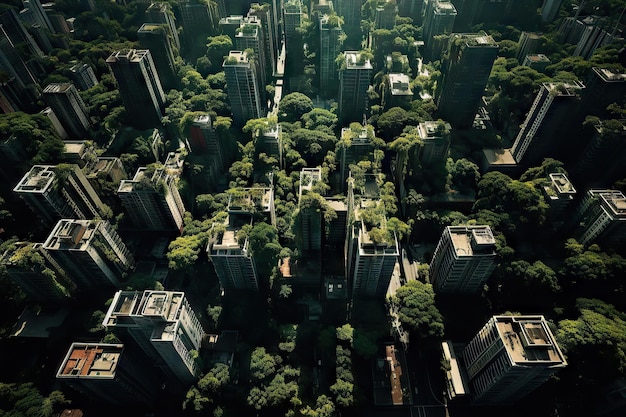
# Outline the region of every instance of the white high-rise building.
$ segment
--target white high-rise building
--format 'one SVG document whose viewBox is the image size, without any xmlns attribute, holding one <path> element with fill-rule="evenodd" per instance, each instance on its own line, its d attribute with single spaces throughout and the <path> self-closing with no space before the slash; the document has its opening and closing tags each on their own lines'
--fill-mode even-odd
<svg viewBox="0 0 626 417">
<path fill-rule="evenodd" d="M 430 279 L 436 292 L 447 293 L 479 293 L 495 267 L 495 240 L 489 226 L 450 226 L 445 229 L 433 255 L 430 267 Z"/>
<path fill-rule="evenodd" d="M 513 403 L 523 398 L 546 381 L 553 374 L 568 364 L 543 316 L 493 316 L 463 350 L 463 357 L 469 380 L 473 402 L 477 405 L 504 405 Z"/>
<path fill-rule="evenodd" d="M 157 291 L 147 290 L 142 292 L 138 291 L 117 291 L 102 324 L 108 329 L 112 330 L 123 341 L 128 344 L 133 343 L 141 349 L 155 365 L 160 368 L 169 376 L 173 376 L 184 385 L 189 385 L 197 379 L 199 370 L 192 351 L 198 351 L 204 334 L 202 327 L 183 292 L 171 291 Z"/>
</svg>

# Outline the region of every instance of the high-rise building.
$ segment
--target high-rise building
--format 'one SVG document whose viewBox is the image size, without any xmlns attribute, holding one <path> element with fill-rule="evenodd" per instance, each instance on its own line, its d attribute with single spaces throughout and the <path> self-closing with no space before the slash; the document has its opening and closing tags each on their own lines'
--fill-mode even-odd
<svg viewBox="0 0 626 417">
<path fill-rule="evenodd" d="M 110 405 L 123 406 L 138 405 L 151 406 L 157 400 L 159 380 L 151 367 L 132 358 L 122 344 L 86 343 L 72 343 L 57 372 L 56 377 L 58 381 L 69 386 L 78 391 L 95 403 Z"/>
<path fill-rule="evenodd" d="M 44 224 L 52 225 L 62 218 L 68 218 L 91 219 L 97 217 L 103 217 L 106 213 L 106 208 L 78 165 L 63 165 L 58 166 L 44 165 L 35 165 L 23 177 L 13 190 L 21 197 Z"/>
<path fill-rule="evenodd" d="M 289 0 L 284 4 L 283 11 L 283 30 L 285 38 L 285 42 L 288 49 L 291 45 L 290 44 L 296 35 L 296 29 L 301 26 L 302 16 L 302 5 L 301 0 Z"/>
<path fill-rule="evenodd" d="M 419 26 L 423 24 L 422 20 L 423 16 L 424 3 L 427 3 L 427 0 L 398 0 L 398 15 L 405 17 L 409 17 L 413 19 L 413 25 Z"/>
<path fill-rule="evenodd" d="M 239 51 L 230 51 L 229 55 L 225 60 L 223 64 L 225 75 L 227 91 L 233 115 L 233 121 L 239 125 L 243 125 L 250 119 L 255 119 L 263 116 L 263 104 L 261 98 L 259 79 L 257 72 L 257 68 L 254 62 L 254 58 L 249 58 L 246 53 Z"/>
<path fill-rule="evenodd" d="M 361 9 L 364 2 L 363 0 L 336 0 L 334 3 L 335 9 L 338 15 L 342 17 L 344 22 L 343 27 L 346 32 L 353 33 L 360 29 L 361 15 Z"/>
<path fill-rule="evenodd" d="M 224 175 L 227 165 L 230 161 L 229 152 L 229 148 L 219 136 L 218 131 L 214 128 L 211 116 L 206 114 L 196 116 L 189 128 L 190 148 L 193 153 L 200 153 L 208 155 L 210 162 L 208 165 L 208 175 L 212 184 L 217 184 Z"/>
<path fill-rule="evenodd" d="M 498 52 L 498 46 L 490 35 L 482 34 L 460 34 L 456 33 L 451 35 L 448 45 L 448 50 L 442 65 L 442 79 L 436 95 L 436 102 L 441 116 L 455 128 L 467 128 L 471 127 L 482 98 L 492 67 Z"/>
<path fill-rule="evenodd" d="M 543 34 L 538 32 L 527 32 L 523 31 L 520 35 L 518 42 L 518 46 L 516 54 L 516 58 L 518 62 L 522 63 L 527 55 L 534 54 L 538 52 L 543 43 Z"/>
<path fill-rule="evenodd" d="M 59 119 L 65 130 L 69 134 L 70 138 L 77 139 L 83 139 L 88 136 L 91 123 L 86 106 L 79 94 L 75 86 L 71 83 L 53 83 L 47 85 L 43 91 L 43 97 Z"/>
<path fill-rule="evenodd" d="M 428 3 L 424 17 L 423 34 L 423 38 L 426 45 L 425 53 L 427 58 L 432 61 L 439 60 L 444 49 L 447 44 L 446 40 L 435 39 L 436 36 L 452 33 L 452 29 L 457 15 L 457 11 L 454 5 L 450 1 L 431 0 Z"/>
<path fill-rule="evenodd" d="M 277 55 L 279 47 L 278 44 L 279 41 L 275 35 L 274 25 L 276 24 L 272 18 L 271 6 L 266 3 L 262 4 L 252 3 L 247 15 L 248 18 L 256 17 L 260 21 L 262 28 L 262 38 L 264 39 L 265 47 L 265 65 L 267 76 L 271 76 L 276 73 Z"/>
<path fill-rule="evenodd" d="M 55 31 L 44 9 L 40 0 L 22 0 L 23 5 L 25 9 L 28 9 L 28 11 L 35 23 L 36 23 L 50 32 L 55 34 Z"/>
<path fill-rule="evenodd" d="M 545 200 L 549 207 L 549 213 L 553 225 L 557 226 L 563 224 L 565 210 L 570 206 L 577 194 L 576 190 L 566 175 L 562 173 L 551 173 L 542 189 Z"/>
<path fill-rule="evenodd" d="M 339 70 L 339 78 L 340 82 L 338 104 L 339 120 L 343 125 L 347 125 L 352 122 L 361 121 L 368 110 L 368 97 L 367 93 L 370 83 L 373 71 L 372 65 L 369 59 L 362 54 L 356 51 L 345 51 L 343 54 L 343 61 Z"/>
<path fill-rule="evenodd" d="M 407 108 L 413 100 L 413 92 L 410 86 L 410 78 L 407 74 L 401 73 L 390 73 L 386 79 L 381 103 L 384 109 L 388 109 L 395 107 Z"/>
<path fill-rule="evenodd" d="M 227 35 L 234 39 L 236 32 L 242 24 L 244 20 L 244 15 L 229 15 L 231 16 L 224 17 L 220 19 L 219 24 L 222 34 Z"/>
<path fill-rule="evenodd" d="M 375 8 L 374 15 L 374 25 L 376 29 L 392 29 L 395 24 L 395 19 L 398 14 L 398 8 L 395 0 L 387 0 L 384 4 L 380 4 Z"/>
<path fill-rule="evenodd" d="M 4 254 L 0 254 L 0 262 L 6 269 L 7 274 L 22 290 L 29 300 L 42 304 L 53 304 L 66 302 L 69 295 L 68 284 L 63 278 L 64 273 L 60 267 L 43 249 L 41 243 L 17 242 L 6 250 Z"/>
<path fill-rule="evenodd" d="M 137 32 L 140 48 L 149 50 L 153 59 L 155 67 L 162 85 L 166 89 L 170 89 L 175 87 L 177 82 L 176 72 L 175 55 L 168 36 L 167 26 L 160 24 L 144 23 Z"/>
<path fill-rule="evenodd" d="M 57 133 L 60 138 L 64 140 L 69 140 L 69 136 L 67 132 L 61 123 L 59 119 L 51 108 L 52 107 L 47 107 L 39 113 L 48 118 L 54 129 Z"/>
<path fill-rule="evenodd" d="M 283 158 L 283 146 L 282 127 L 278 123 L 265 129 L 260 129 L 255 135 L 256 145 L 255 143 L 255 148 L 262 152 L 265 152 L 267 155 L 272 156 L 278 161 L 278 165 L 282 168 L 284 163 Z"/>
<path fill-rule="evenodd" d="M 326 92 L 332 87 L 337 87 L 338 73 L 336 63 L 336 59 L 341 51 L 343 33 L 338 15 L 322 15 L 319 20 L 320 42 L 319 50 L 320 64 L 320 79 L 319 84 L 321 90 Z M 328 91 L 331 93 L 334 91 Z"/>
<path fill-rule="evenodd" d="M 91 66 L 85 63 L 74 64 L 70 69 L 71 74 L 74 83 L 79 89 L 83 91 L 88 89 L 98 84 L 98 80 Z"/>
<path fill-rule="evenodd" d="M 615 36 L 598 26 L 586 26 L 578 43 L 577 46 L 572 55 L 575 56 L 579 56 L 586 60 L 589 60 L 597 48 L 610 44 L 614 40 Z"/>
<path fill-rule="evenodd" d="M 22 59 L 19 54 L 4 28 L 0 24 L 0 72 L 3 72 L 14 78 L 21 93 L 28 95 L 31 101 L 38 97 L 37 87 L 38 83 L 34 76 Z"/>
<path fill-rule="evenodd" d="M 352 298 L 385 298 L 399 254 L 399 247 L 395 232 L 387 229 L 385 215 L 379 213 L 384 211 L 384 202 L 366 199 L 362 199 L 354 210 L 354 224 L 348 228 L 348 249 L 347 266 L 348 276 L 351 281 Z"/>
<path fill-rule="evenodd" d="M 430 165 L 434 163 L 439 163 L 447 160 L 450 145 L 451 129 L 450 124 L 443 121 L 427 121 L 419 124 L 417 128 L 417 133 L 422 141 L 422 145 L 419 151 L 419 160 L 424 165 Z"/>
<path fill-rule="evenodd" d="M 174 15 L 167 3 L 159 2 L 152 2 L 145 12 L 145 22 L 150 23 L 161 24 L 166 26 L 169 38 L 175 47 L 180 51 L 181 47 Z"/>
<path fill-rule="evenodd" d="M 207 253 L 214 267 L 222 288 L 227 291 L 230 290 L 246 290 L 259 291 L 259 284 L 255 262 L 253 255 L 250 249 L 250 243 L 248 238 L 239 239 L 236 237 L 244 224 L 252 224 L 252 221 L 242 223 L 234 221 L 230 215 L 224 230 L 219 232 L 209 243 L 207 249 Z"/>
<path fill-rule="evenodd" d="M 559 10 L 563 0 L 544 0 L 541 9 L 541 14 L 543 22 L 552 22 L 558 15 Z"/>
<path fill-rule="evenodd" d="M 107 58 L 106 62 L 110 66 L 118 85 L 120 94 L 126 110 L 128 122 L 139 129 L 146 129 L 159 125 L 164 112 L 165 96 L 153 59 L 149 50 L 139 50 L 132 49 L 116 51 Z"/>
<path fill-rule="evenodd" d="M 560 83 L 543 83 L 531 107 L 511 149 L 512 156 L 518 164 L 532 165 L 539 163 L 545 158 L 551 156 L 564 143 L 563 139 L 559 140 L 563 127 L 570 123 L 569 120 L 580 101 L 580 93 L 585 87 L 581 82 L 572 82 Z"/>
<path fill-rule="evenodd" d="M 207 35 L 218 28 L 219 20 L 220 16 L 218 6 L 216 2 L 208 2 L 200 0 L 177 0 L 183 29 L 183 34 L 186 42 L 195 42 L 199 36 L 204 40 Z"/>
<path fill-rule="evenodd" d="M 122 286 L 121 281 L 129 270 L 134 267 L 134 260 L 130 252 L 117 233 L 107 221 L 101 220 L 78 220 L 62 219 L 55 226 L 43 244 L 43 248 L 60 266 L 66 273 L 68 277 L 76 286 L 79 291 L 91 292 L 113 287 L 118 289 Z"/>
<path fill-rule="evenodd" d="M 296 238 L 298 239 L 299 247 L 302 251 L 320 250 L 322 245 L 323 216 L 322 207 L 319 207 L 319 201 L 303 199 L 312 189 L 314 184 L 321 181 L 321 168 L 303 168 L 300 173 L 300 183 L 299 190 L 297 222 L 298 229 L 296 232 Z"/>
<path fill-rule="evenodd" d="M 267 74 L 266 69 L 266 47 L 261 20 L 255 16 L 245 18 L 235 35 L 235 45 L 238 50 L 243 51 L 250 49 L 254 51 L 254 63 L 257 69 L 256 73 L 258 77 L 259 86 L 262 88 L 267 84 L 266 77 Z M 265 95 L 261 93 L 261 98 Z"/>
<path fill-rule="evenodd" d="M 136 229 L 160 231 L 182 231 L 185 208 L 177 187 L 177 176 L 171 175 L 164 166 L 153 165 L 139 168 L 132 180 L 121 180 L 117 193 L 130 219 L 130 225 Z"/>
<path fill-rule="evenodd" d="M 626 242 L 626 198 L 622 192 L 616 190 L 600 189 L 590 189 L 578 209 L 579 229 L 576 233 L 576 237 L 580 244 L 587 245 L 593 243 L 597 243 L 604 247 L 615 247 Z"/>
<path fill-rule="evenodd" d="M 568 365 L 547 322 L 543 316 L 493 316 L 463 350 L 463 357 L 469 380 L 473 402 L 477 405 L 504 405 L 513 403 L 523 398 L 541 385 L 552 375 Z"/>
<path fill-rule="evenodd" d="M 521 61 L 521 65 L 534 69 L 539 72 L 544 72 L 547 66 L 551 64 L 550 59 L 546 56 L 542 54 L 532 54 L 524 56 L 526 57 Z"/>
<path fill-rule="evenodd" d="M 27 31 L 14 9 L 8 9 L 0 14 L 0 24 L 8 36 L 14 46 L 17 45 L 21 45 L 26 46 L 31 56 L 43 57 L 44 54 L 36 43 L 31 35 Z"/>
<path fill-rule="evenodd" d="M 155 366 L 163 370 L 168 377 L 172 377 L 187 387 L 197 379 L 199 370 L 192 351 L 199 351 L 204 331 L 184 292 L 172 291 L 157 291 L 147 290 L 142 292 L 138 291 L 117 291 L 102 323 L 107 329 L 111 330 L 127 345 L 140 348 Z"/>
<path fill-rule="evenodd" d="M 584 114 L 580 114 L 583 118 L 590 114 L 604 118 L 611 115 L 606 110 L 607 106 L 613 103 L 621 103 L 626 95 L 626 72 L 621 73 L 614 70 L 593 67 L 588 77 L 585 81 L 585 88 L 582 92 L 582 102 L 580 107 Z"/>
<path fill-rule="evenodd" d="M 341 137 L 337 145 L 337 155 L 339 160 L 341 175 L 341 188 L 345 189 L 347 180 L 349 176 L 350 164 L 356 164 L 362 160 L 373 161 L 373 153 L 375 148 L 373 143 L 375 136 L 373 128 L 370 124 L 357 129 L 349 128 L 342 128 Z"/>
<path fill-rule="evenodd" d="M 483 286 L 495 268 L 495 240 L 489 226 L 448 226 L 443 232 L 439 242 L 434 252 L 430 267 L 430 277 L 434 290 L 441 293 L 457 293 L 474 294 L 482 291 Z"/>
</svg>

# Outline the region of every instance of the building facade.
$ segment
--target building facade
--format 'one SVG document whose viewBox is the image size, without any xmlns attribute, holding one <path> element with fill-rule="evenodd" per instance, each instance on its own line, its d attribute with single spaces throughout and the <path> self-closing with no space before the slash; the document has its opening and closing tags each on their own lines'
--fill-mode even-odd
<svg viewBox="0 0 626 417">
<path fill-rule="evenodd" d="M 91 124 L 86 106 L 79 94 L 75 86 L 71 83 L 53 83 L 46 86 L 43 91 L 43 97 L 59 119 L 65 130 L 72 139 L 83 139 L 88 137 Z"/>
<path fill-rule="evenodd" d="M 138 129 L 146 129 L 159 125 L 164 114 L 165 96 L 159 76 L 151 54 L 149 50 L 138 50 L 132 49 L 117 51 L 107 58 L 106 62 L 110 67 L 118 84 L 120 94 L 126 110 L 129 123 Z"/>
<path fill-rule="evenodd" d="M 85 63 L 80 63 L 73 65 L 70 69 L 71 74 L 74 84 L 82 91 L 86 90 L 98 84 L 97 78 L 91 66 Z"/>
<path fill-rule="evenodd" d="M 518 42 L 518 46 L 516 54 L 516 58 L 518 62 L 522 63 L 527 55 L 538 53 L 544 41 L 543 38 L 543 34 L 538 32 L 527 32 L 523 31 L 520 35 Z"/>
<path fill-rule="evenodd" d="M 340 82 L 338 99 L 339 103 L 338 111 L 340 123 L 347 125 L 352 122 L 361 121 L 368 110 L 368 99 L 367 92 L 370 85 L 373 69 L 370 60 L 357 51 L 345 51 L 343 54 L 343 61 L 342 65 L 339 69 L 339 78 Z"/>
<path fill-rule="evenodd" d="M 568 83 L 543 83 L 524 121 L 511 149 L 511 154 L 518 164 L 532 165 L 539 163 L 546 157 L 552 156 L 553 152 L 559 149 L 559 145 L 564 143 L 558 139 L 563 129 L 573 115 L 580 100 L 580 93 L 585 87 L 581 82 L 570 82 Z"/>
<path fill-rule="evenodd" d="M 435 39 L 435 36 L 452 33 L 453 26 L 457 15 L 457 11 L 454 5 L 448 1 L 430 0 L 427 5 L 424 17 L 423 36 L 426 46 L 425 53 L 427 58 L 434 61 L 439 59 L 447 42 L 445 43 Z"/>
<path fill-rule="evenodd" d="M 181 384 L 187 387 L 198 379 L 199 370 L 192 351 L 199 351 L 204 331 L 184 292 L 147 290 L 145 291 L 117 291 L 102 323 L 108 330 L 112 330 L 124 343 L 140 348 L 154 366 L 161 369 L 168 377 L 173 377 Z"/>
<path fill-rule="evenodd" d="M 241 25 L 236 32 L 235 37 L 235 45 L 238 50 L 243 51 L 251 48 L 254 52 L 254 63 L 256 67 L 256 72 L 258 79 L 259 87 L 263 90 L 267 82 L 267 58 L 266 43 L 263 34 L 263 28 L 261 20 L 255 16 L 251 16 L 245 18 Z M 261 98 L 265 95 L 260 91 Z"/>
<path fill-rule="evenodd" d="M 336 15 L 322 15 L 319 20 L 320 46 L 319 45 L 320 69 L 320 90 L 332 93 L 337 86 L 338 74 L 335 60 L 341 51 L 343 34 L 340 22 Z"/>
<path fill-rule="evenodd" d="M 44 165 L 35 165 L 24 176 L 16 186 L 14 190 L 27 204 L 36 215 L 47 225 L 52 225 L 62 218 L 91 219 L 97 217 L 103 217 L 107 209 L 78 165 L 62 165 L 58 166 Z"/>
<path fill-rule="evenodd" d="M 121 180 L 117 193 L 121 200 L 126 212 L 130 217 L 133 228 L 158 231 L 175 231 L 182 232 L 185 208 L 177 186 L 177 179 L 175 175 L 171 175 L 163 166 L 140 167 L 132 180 Z"/>
<path fill-rule="evenodd" d="M 442 79 L 435 98 L 441 116 L 455 128 L 468 128 L 472 125 L 479 106 L 494 62 L 498 51 L 498 46 L 490 36 L 485 34 L 459 34 L 455 33 L 449 38 L 447 54 L 442 63 Z"/>
<path fill-rule="evenodd" d="M 225 73 L 227 93 L 231 104 L 231 110 L 233 114 L 233 121 L 237 124 L 243 126 L 248 120 L 263 117 L 263 104 L 261 98 L 261 87 L 254 59 L 250 59 L 245 52 L 239 51 L 230 51 L 229 56 L 224 60 L 223 67 Z"/>
<path fill-rule="evenodd" d="M 175 54 L 168 36 L 167 26 L 160 24 L 144 23 L 137 32 L 139 43 L 142 49 L 150 50 L 159 79 L 164 89 L 170 89 L 175 87 L 177 82 L 175 58 Z"/>
<path fill-rule="evenodd" d="M 626 198 L 622 192 L 614 190 L 602 189 L 591 189 L 587 193 L 578 210 L 578 214 L 580 227 L 576 234 L 576 237 L 580 244 L 587 245 L 593 243 L 597 243 L 606 248 L 613 247 L 626 242 Z"/>
<path fill-rule="evenodd" d="M 109 288 L 120 288 L 128 271 L 134 267 L 134 258 L 118 234 L 107 221 L 99 220 L 77 220 L 63 219 L 57 223 L 43 244 L 43 248 L 60 266 L 76 286 L 79 291 L 91 292 Z"/>
<path fill-rule="evenodd" d="M 419 161 L 424 165 L 430 165 L 436 163 L 440 163 L 447 160 L 450 145 L 451 131 L 452 129 L 450 124 L 442 121 L 427 121 L 419 124 L 417 128 L 417 133 L 422 142 L 419 153 Z"/>
<path fill-rule="evenodd" d="M 495 268 L 495 240 L 489 226 L 448 226 L 444 231 L 434 252 L 430 267 L 430 279 L 436 292 L 443 293 L 478 294 Z"/>
<path fill-rule="evenodd" d="M 135 405 L 152 406 L 158 397 L 159 380 L 151 368 L 137 362 L 121 344 L 87 343 L 72 343 L 65 356 L 56 374 L 57 381 L 69 386 L 80 392 L 92 401 L 101 404 L 120 406 L 130 406 Z"/>
<path fill-rule="evenodd" d="M 505 405 L 514 403 L 523 398 L 541 385 L 552 375 L 567 365 L 566 360 L 557 343 L 544 316 L 493 316 L 463 350 L 463 357 L 469 380 L 474 405 Z"/>
<path fill-rule="evenodd" d="M 167 3 L 159 2 L 152 2 L 145 12 L 145 22 L 159 24 L 166 26 L 169 38 L 175 47 L 180 51 L 181 46 L 177 28 L 175 22 L 175 17 L 170 7 Z"/>
</svg>

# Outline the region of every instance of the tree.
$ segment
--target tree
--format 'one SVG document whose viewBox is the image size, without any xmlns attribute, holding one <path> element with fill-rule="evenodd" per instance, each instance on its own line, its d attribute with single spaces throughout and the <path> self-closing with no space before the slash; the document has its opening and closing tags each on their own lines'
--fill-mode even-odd
<svg viewBox="0 0 626 417">
<path fill-rule="evenodd" d="M 392 107 L 380 116 L 377 121 L 378 130 L 386 142 L 390 142 L 401 134 L 406 125 L 417 125 L 420 121 L 414 114 L 399 107 Z"/>
<path fill-rule="evenodd" d="M 462 158 L 454 162 L 451 174 L 453 183 L 457 188 L 460 191 L 464 193 L 473 193 L 477 184 L 480 179 L 480 174 L 478 166 L 474 163 L 464 158 Z"/>
<path fill-rule="evenodd" d="M 350 345 L 353 341 L 353 336 L 354 330 L 350 324 L 345 324 L 336 329 L 337 333 L 337 340 L 341 341 L 346 342 Z"/>
<path fill-rule="evenodd" d="M 250 362 L 250 371 L 251 375 L 255 380 L 260 381 L 265 380 L 276 372 L 277 363 L 273 356 L 267 353 L 264 347 L 257 347 L 252 351 Z"/>
<path fill-rule="evenodd" d="M 419 281 L 410 281 L 398 289 L 395 295 L 391 297 L 391 303 L 397 310 L 400 321 L 406 329 L 411 329 L 416 336 L 420 339 L 438 338 L 442 336 L 444 331 L 443 318 L 435 304 L 435 295 L 431 284 L 426 284 Z"/>
<path fill-rule="evenodd" d="M 219 35 L 207 38 L 207 49 L 206 54 L 211 67 L 212 72 L 217 72 L 221 70 L 224 58 L 229 55 L 229 51 L 233 50 L 233 42 L 229 35 Z"/>
<path fill-rule="evenodd" d="M 300 120 L 303 115 L 313 110 L 313 103 L 311 99 L 302 93 L 294 92 L 283 97 L 279 105 L 279 120 L 281 121 L 294 122 Z"/>
</svg>

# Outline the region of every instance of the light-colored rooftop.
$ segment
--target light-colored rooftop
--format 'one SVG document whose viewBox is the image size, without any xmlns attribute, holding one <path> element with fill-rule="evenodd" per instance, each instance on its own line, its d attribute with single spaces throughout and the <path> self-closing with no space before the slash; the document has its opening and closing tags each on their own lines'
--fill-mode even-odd
<svg viewBox="0 0 626 417">
<path fill-rule="evenodd" d="M 356 51 L 345 51 L 344 54 L 346 61 L 347 68 L 358 69 L 356 68 L 367 69 L 373 69 L 373 68 L 369 59 L 365 60 L 361 63 L 359 62 L 360 52 Z"/>
<path fill-rule="evenodd" d="M 75 378 L 98 379 L 113 379 L 115 375 L 120 358 L 123 352 L 123 344 L 78 343 L 73 343 L 68 352 L 57 373 L 57 378 Z"/>
<path fill-rule="evenodd" d="M 48 165 L 34 165 L 29 172 L 27 172 L 14 189 L 15 192 L 22 193 L 44 193 L 50 188 L 55 178 L 54 166 Z"/>
<path fill-rule="evenodd" d="M 63 250 L 82 251 L 87 249 L 100 226 L 102 222 L 101 220 L 79 220 L 63 219 L 59 221 L 50 234 L 44 244 L 45 250 Z"/>
<path fill-rule="evenodd" d="M 52 83 L 50 84 L 49 84 L 44 88 L 43 93 L 64 93 L 72 87 L 72 83 Z"/>
<path fill-rule="evenodd" d="M 480 226 L 449 226 L 447 229 L 449 233 L 455 252 L 457 256 L 475 256 L 479 253 L 475 253 L 479 248 L 481 249 L 480 254 L 485 255 L 484 250 L 488 250 L 489 254 L 494 254 L 495 239 L 494 238 L 490 227 L 486 225 L 482 225 Z"/>
<path fill-rule="evenodd" d="M 566 362 L 564 357 L 557 344 L 543 316 L 496 316 L 496 323 L 499 335 L 503 342 L 509 356 L 513 362 L 520 365 L 543 364 L 549 364 L 565 366 Z"/>
</svg>

